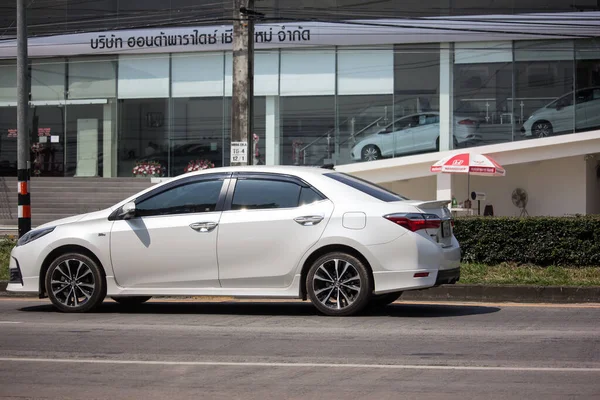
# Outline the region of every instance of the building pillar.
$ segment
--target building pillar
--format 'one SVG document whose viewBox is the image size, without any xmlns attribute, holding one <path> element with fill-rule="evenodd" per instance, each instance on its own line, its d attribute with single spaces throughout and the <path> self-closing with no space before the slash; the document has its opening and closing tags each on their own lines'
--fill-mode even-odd
<svg viewBox="0 0 600 400">
<path fill-rule="evenodd" d="M 452 174 L 440 173 L 437 176 L 437 181 L 436 200 L 451 200 L 453 195 L 452 186 L 453 177 Z"/>
<path fill-rule="evenodd" d="M 113 109 L 114 104 L 109 99 L 109 102 L 103 106 L 103 177 L 107 178 L 114 177 L 117 175 L 116 165 L 117 161 L 116 130 L 114 129 L 115 125 Z"/>
<path fill-rule="evenodd" d="M 266 96 L 266 125 L 265 151 L 266 155 L 265 160 L 266 165 L 281 165 L 281 140 L 280 119 L 279 100 L 279 96 Z"/>
<path fill-rule="evenodd" d="M 439 145 L 440 151 L 445 151 L 453 149 L 453 127 L 454 123 L 453 112 L 454 105 L 453 104 L 453 83 L 454 79 L 453 75 L 454 67 L 454 47 L 453 43 L 440 43 L 440 102 L 440 140 Z"/>
</svg>

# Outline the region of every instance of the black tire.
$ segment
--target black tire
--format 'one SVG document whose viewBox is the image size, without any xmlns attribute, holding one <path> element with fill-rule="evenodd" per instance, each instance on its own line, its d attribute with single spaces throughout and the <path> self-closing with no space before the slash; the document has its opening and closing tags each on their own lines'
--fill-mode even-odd
<svg viewBox="0 0 600 400">
<path fill-rule="evenodd" d="M 373 161 L 381 159 L 382 157 L 380 149 L 375 145 L 366 145 L 361 151 L 361 159 L 364 161 Z"/>
<path fill-rule="evenodd" d="M 106 281 L 104 272 L 101 266 L 94 260 L 86 255 L 79 253 L 69 253 L 61 256 L 54 260 L 48 269 L 45 278 L 46 289 L 48 296 L 52 303 L 59 311 L 70 313 L 81 313 L 90 311 L 102 303 L 106 295 Z"/>
<path fill-rule="evenodd" d="M 371 276 L 364 263 L 352 255 L 342 252 L 333 252 L 320 257 L 312 264 L 306 278 L 306 285 L 308 296 L 315 307 L 323 314 L 330 316 L 350 316 L 358 313 L 366 307 L 370 299 L 372 291 L 372 281 Z M 336 277 L 336 263 L 338 259 Z M 358 290 L 356 285 L 358 282 Z"/>
<path fill-rule="evenodd" d="M 392 292 L 394 293 L 389 293 L 378 295 L 372 295 L 372 296 L 369 302 L 369 307 L 374 308 L 384 307 L 394 302 L 400 298 L 403 292 Z"/>
<path fill-rule="evenodd" d="M 532 137 L 536 138 L 540 138 L 549 137 L 553 135 L 553 127 L 551 123 L 547 121 L 538 121 L 533 124 L 531 128 L 532 136 Z"/>
<path fill-rule="evenodd" d="M 142 304 L 142 303 L 146 302 L 152 298 L 152 296 L 114 296 L 116 297 L 111 297 L 111 299 L 118 303 L 122 305 L 130 306 Z"/>
</svg>

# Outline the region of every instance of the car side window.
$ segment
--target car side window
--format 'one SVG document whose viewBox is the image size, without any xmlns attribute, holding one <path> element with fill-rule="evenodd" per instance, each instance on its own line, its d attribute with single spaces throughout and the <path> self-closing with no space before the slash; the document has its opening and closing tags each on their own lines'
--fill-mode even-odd
<svg viewBox="0 0 600 400">
<path fill-rule="evenodd" d="M 295 183 L 281 180 L 257 179 L 239 179 L 236 184 L 231 207 L 232 210 L 256 209 L 266 209 L 293 208 L 298 206 L 302 188 L 301 186 Z"/>
<path fill-rule="evenodd" d="M 215 211 L 223 183 L 223 180 L 210 180 L 194 182 L 172 188 L 142 201 L 136 205 L 136 214 L 139 216 L 150 216 L 208 212 Z"/>
<path fill-rule="evenodd" d="M 306 187 L 302 187 L 298 204 L 300 206 L 311 204 L 318 201 L 324 200 L 324 197 L 314 190 L 314 189 Z"/>
<path fill-rule="evenodd" d="M 576 104 L 581 104 L 593 100 L 593 91 L 589 89 L 585 90 L 582 90 L 577 93 L 576 100 Z"/>
</svg>

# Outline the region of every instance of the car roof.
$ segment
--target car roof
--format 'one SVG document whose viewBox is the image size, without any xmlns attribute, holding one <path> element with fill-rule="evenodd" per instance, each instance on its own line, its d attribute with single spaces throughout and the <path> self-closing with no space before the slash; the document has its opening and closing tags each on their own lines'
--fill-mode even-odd
<svg viewBox="0 0 600 400">
<path fill-rule="evenodd" d="M 178 176 L 172 179 L 178 179 L 182 177 L 185 177 L 215 173 L 233 173 L 237 172 L 246 173 L 251 173 L 255 172 L 279 174 L 285 174 L 301 176 L 312 175 L 321 175 L 328 173 L 335 172 L 333 169 L 307 166 L 268 166 L 260 165 L 258 166 L 238 166 L 220 167 L 202 170 L 188 173 Z"/>
</svg>

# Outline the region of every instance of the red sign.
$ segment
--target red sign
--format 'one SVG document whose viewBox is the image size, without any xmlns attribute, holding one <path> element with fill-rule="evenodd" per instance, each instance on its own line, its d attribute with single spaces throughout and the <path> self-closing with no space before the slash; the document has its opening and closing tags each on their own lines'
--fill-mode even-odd
<svg viewBox="0 0 600 400">
<path fill-rule="evenodd" d="M 8 138 L 16 138 L 17 136 L 17 129 L 8 129 Z"/>
</svg>

